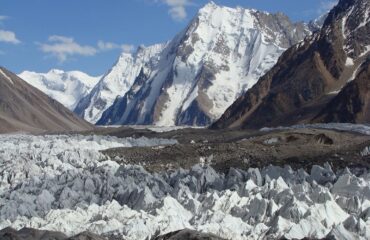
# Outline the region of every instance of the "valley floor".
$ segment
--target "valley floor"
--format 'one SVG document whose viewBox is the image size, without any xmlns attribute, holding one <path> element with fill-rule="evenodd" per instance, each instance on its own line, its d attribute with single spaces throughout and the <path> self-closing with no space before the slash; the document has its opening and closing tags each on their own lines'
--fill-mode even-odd
<svg viewBox="0 0 370 240">
<path fill-rule="evenodd" d="M 104 128 L 84 134 L 46 135 L 35 136 L 22 134 L 0 135 L 0 230 L 0 238 L 19 239 L 32 233 L 34 240 L 56 235 L 55 239 L 84 239 L 85 235 L 90 235 L 92 239 L 182 239 L 192 236 L 196 239 L 301 239 L 305 238 L 318 239 L 329 237 L 336 239 L 370 239 L 370 181 L 369 166 L 370 126 L 346 125 L 297 126 L 292 128 L 266 129 L 259 131 L 214 131 L 203 129 L 179 129 L 171 131 L 160 129 Z"/>
</svg>

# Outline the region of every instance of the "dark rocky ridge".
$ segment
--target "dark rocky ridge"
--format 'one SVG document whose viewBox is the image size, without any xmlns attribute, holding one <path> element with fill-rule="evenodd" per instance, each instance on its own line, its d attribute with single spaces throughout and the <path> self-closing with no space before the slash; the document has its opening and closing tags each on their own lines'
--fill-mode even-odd
<svg viewBox="0 0 370 240">
<path fill-rule="evenodd" d="M 350 101 L 349 96 L 355 96 L 356 92 L 350 93 L 348 92 L 357 90 L 350 85 L 357 85 L 357 78 L 362 79 L 362 86 L 369 78 L 362 70 L 362 75 L 355 77 L 354 83 L 350 83 L 346 86 L 351 76 L 366 59 L 366 49 L 370 44 L 370 28 L 369 19 L 365 20 L 366 12 L 370 7 L 369 0 L 342 0 L 328 15 L 320 32 L 315 33 L 312 37 L 306 38 L 304 42 L 292 47 L 283 54 L 276 65 L 264 76 L 260 79 L 256 85 L 234 103 L 212 127 L 216 129 L 223 128 L 257 128 L 268 126 L 290 125 L 300 123 L 342 121 L 359 122 L 370 122 L 370 117 L 366 114 L 359 113 L 368 110 L 359 103 L 366 103 L 367 87 L 360 91 L 364 92 L 358 96 L 357 100 L 347 104 L 345 114 L 337 110 L 335 118 L 329 109 L 344 109 L 337 104 L 345 105 L 343 101 L 337 102 L 338 98 Z M 346 64 L 347 56 L 353 59 L 353 66 Z M 347 93 L 340 93 L 336 96 L 330 93 L 341 90 Z M 363 115 L 361 120 L 354 115 Z M 338 116 L 343 114 L 347 116 Z"/>
<path fill-rule="evenodd" d="M 59 232 L 40 230 L 28 228 L 23 228 L 18 231 L 14 229 L 10 228 L 5 228 L 0 231 L 0 239 L 3 240 L 108 240 L 108 239 L 91 233 L 85 232 L 72 237 L 68 237 L 64 234 Z"/>
</svg>

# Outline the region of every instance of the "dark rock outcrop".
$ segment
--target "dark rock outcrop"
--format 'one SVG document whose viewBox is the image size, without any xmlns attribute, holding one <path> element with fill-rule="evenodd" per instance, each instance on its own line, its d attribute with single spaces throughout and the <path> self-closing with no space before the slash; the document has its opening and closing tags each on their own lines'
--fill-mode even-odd
<svg viewBox="0 0 370 240">
<path fill-rule="evenodd" d="M 170 233 L 160 236 L 154 238 L 151 240 L 223 240 L 223 239 L 213 234 L 210 234 L 202 233 L 192 230 L 184 229 L 186 230 L 182 230 Z"/>
</svg>

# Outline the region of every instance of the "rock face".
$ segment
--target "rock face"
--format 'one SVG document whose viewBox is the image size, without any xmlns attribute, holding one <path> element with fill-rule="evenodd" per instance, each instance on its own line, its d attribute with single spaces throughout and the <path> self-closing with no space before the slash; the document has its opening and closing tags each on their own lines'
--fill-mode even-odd
<svg viewBox="0 0 370 240">
<path fill-rule="evenodd" d="M 33 86 L 42 91 L 49 96 L 63 104 L 64 106 L 73 111 L 79 101 L 88 94 L 97 83 L 100 80 L 101 76 L 95 77 L 90 76 L 82 72 L 77 71 L 73 71 L 67 72 L 57 69 L 53 69 L 46 73 L 39 73 L 27 71 L 22 72 L 18 76 L 23 79 L 28 83 Z"/>
<path fill-rule="evenodd" d="M 219 118 L 224 111 L 243 93 L 254 85 L 259 78 L 274 65 L 283 51 L 301 40 L 310 33 L 309 27 L 302 23 L 293 23 L 283 14 L 271 14 L 250 9 L 221 7 L 211 2 L 201 9 L 191 23 L 170 42 L 166 44 L 160 53 L 154 56 L 155 60 L 138 69 L 135 80 L 127 92 L 121 91 L 120 96 L 97 123 L 102 125 L 121 124 L 153 124 L 162 126 L 175 125 L 207 125 Z"/>
<path fill-rule="evenodd" d="M 0 133 L 20 131 L 32 132 L 53 131 L 79 131 L 92 129 L 93 126 L 70 111 L 57 101 L 52 99 L 37 89 L 33 87 L 17 76 L 4 68 L 0 67 Z"/>
<path fill-rule="evenodd" d="M 140 46 L 134 54 L 126 53 L 122 53 L 118 60 L 114 65 L 101 79 L 88 95 L 81 99 L 78 103 L 74 111 L 80 116 L 92 123 L 96 123 L 101 117 L 103 112 L 111 106 L 116 98 L 124 95 L 132 86 L 135 80 L 145 69 L 149 69 L 154 65 L 155 65 L 159 58 L 159 54 L 166 45 L 167 44 L 160 44 L 147 47 Z"/>
<path fill-rule="evenodd" d="M 325 107 L 314 119 L 315 122 L 339 122 L 362 123 L 369 123 L 370 119 L 370 77 L 370 58 L 359 67 L 358 73 L 353 81 L 347 84 L 339 94 L 332 100 Z"/>
<path fill-rule="evenodd" d="M 370 50 L 370 2 L 366 0 L 341 0 L 335 8 L 330 11 L 322 29 L 311 37 L 287 50 L 272 69 L 259 80 L 257 84 L 235 102 L 213 126 L 213 128 L 231 128 L 235 127 L 256 128 L 267 126 L 287 125 L 299 123 L 320 122 L 370 122 L 368 102 L 368 86 L 369 74 L 368 67 L 369 63 L 368 58 Z"/>
</svg>

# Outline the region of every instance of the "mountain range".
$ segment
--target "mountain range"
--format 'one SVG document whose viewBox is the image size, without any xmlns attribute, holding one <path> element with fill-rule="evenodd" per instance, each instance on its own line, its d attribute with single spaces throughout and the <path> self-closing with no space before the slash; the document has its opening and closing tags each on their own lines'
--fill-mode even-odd
<svg viewBox="0 0 370 240">
<path fill-rule="evenodd" d="M 255 128 L 307 123 L 337 122 L 366 123 L 370 122 L 369 91 L 369 83 L 370 73 L 369 69 L 370 37 L 370 2 L 366 0 L 341 0 L 329 13 L 321 30 L 286 51 L 271 70 L 259 80 L 257 84 L 235 102 L 212 127 L 216 128 Z"/>
<path fill-rule="evenodd" d="M 167 44 L 160 54 L 159 61 L 145 66 L 129 91 L 122 97 L 117 99 L 111 107 L 103 113 L 102 117 L 96 124 L 151 124 L 163 126 L 180 125 L 207 125 L 218 119 L 225 110 L 243 93 L 255 84 L 259 77 L 272 67 L 285 49 L 303 39 L 310 32 L 303 23 L 292 23 L 284 14 L 271 14 L 254 10 L 239 8 L 234 9 L 219 6 L 211 2 L 201 9 L 185 30 L 178 34 L 172 41 Z"/>
<path fill-rule="evenodd" d="M 273 14 L 250 9 L 221 7 L 212 2 L 203 7 L 185 29 L 178 34 L 170 42 L 146 47 L 140 46 L 134 54 L 123 53 L 113 67 L 99 82 L 90 93 L 78 103 L 75 112 L 89 121 L 101 125 L 129 124 L 182 125 L 207 125 L 219 118 L 222 114 L 234 101 L 238 97 L 255 84 L 259 78 L 273 66 L 279 57 L 286 49 L 302 40 L 317 28 L 317 24 L 292 23 L 288 17 L 281 13 Z"/>
<path fill-rule="evenodd" d="M 185 29 L 169 42 L 148 47 L 140 46 L 135 53 L 122 53 L 114 66 L 101 77 L 92 77 L 81 72 L 66 72 L 54 69 L 47 73 L 22 72 L 19 76 L 0 66 L 0 239 L 23 240 L 77 240 L 128 239 L 133 240 L 220 239 L 370 239 L 370 93 L 370 0 L 339 0 L 337 5 L 327 14 L 309 23 L 293 23 L 283 14 L 273 14 L 249 9 L 220 7 L 212 2 L 203 7 Z M 151 124 L 159 126 L 95 127 L 92 123 L 109 125 L 118 124 Z M 210 128 L 162 127 L 173 125 L 210 125 Z"/>
<path fill-rule="evenodd" d="M 141 46 L 133 53 L 122 53 L 111 69 L 103 77 L 92 77 L 80 72 L 66 72 L 55 70 L 41 74 L 25 71 L 19 75 L 31 84 L 60 102 L 86 120 L 97 125 L 155 125 L 162 126 L 185 125 L 195 125 L 204 126 L 212 124 L 211 128 L 255 128 L 306 123 L 331 122 L 345 122 L 362 123 L 370 121 L 370 110 L 368 102 L 369 53 L 370 49 L 369 2 L 365 0 L 342 0 L 328 13 L 308 23 L 294 23 L 286 16 L 280 13 L 272 14 L 251 9 L 222 7 L 212 2 L 202 7 L 185 29 L 168 42 L 147 47 Z"/>
</svg>

